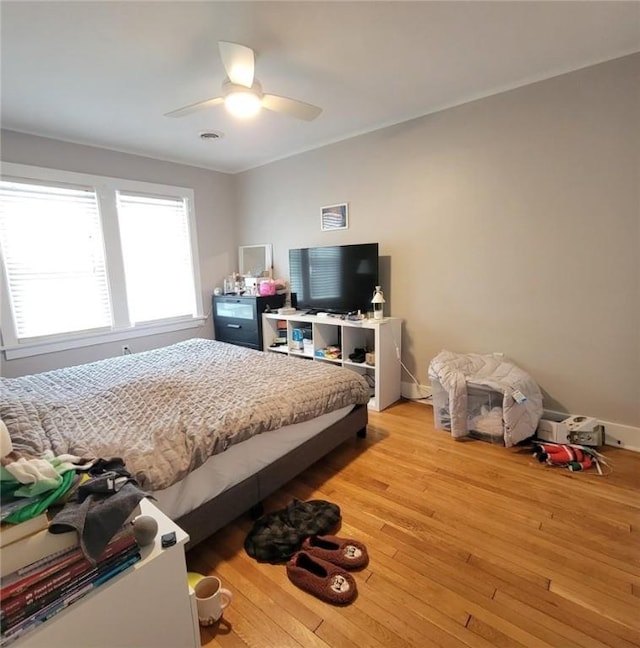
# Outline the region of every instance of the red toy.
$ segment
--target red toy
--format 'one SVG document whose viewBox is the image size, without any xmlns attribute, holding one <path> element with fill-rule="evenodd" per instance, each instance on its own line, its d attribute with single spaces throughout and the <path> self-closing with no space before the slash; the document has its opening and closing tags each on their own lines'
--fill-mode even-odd
<svg viewBox="0 0 640 648">
<path fill-rule="evenodd" d="M 595 464 L 600 473 L 598 462 L 597 453 L 592 449 L 577 445 L 563 444 L 535 443 L 534 454 L 539 462 L 566 467 L 572 471 L 578 471 L 585 470 L 591 467 Z"/>
</svg>

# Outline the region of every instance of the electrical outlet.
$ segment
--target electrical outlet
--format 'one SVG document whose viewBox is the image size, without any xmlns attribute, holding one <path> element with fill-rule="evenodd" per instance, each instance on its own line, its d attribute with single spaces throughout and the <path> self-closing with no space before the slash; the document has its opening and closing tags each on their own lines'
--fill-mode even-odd
<svg viewBox="0 0 640 648">
<path fill-rule="evenodd" d="M 127 355 L 131 354 L 131 348 L 127 345 L 123 345 L 122 348 L 122 355 Z"/>
</svg>

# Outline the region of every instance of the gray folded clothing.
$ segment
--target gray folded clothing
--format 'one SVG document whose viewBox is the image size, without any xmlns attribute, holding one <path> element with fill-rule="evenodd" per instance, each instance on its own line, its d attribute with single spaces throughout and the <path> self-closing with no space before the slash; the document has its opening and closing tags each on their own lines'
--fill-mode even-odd
<svg viewBox="0 0 640 648">
<path fill-rule="evenodd" d="M 74 500 L 66 503 L 60 512 L 56 514 L 49 526 L 49 531 L 53 533 L 62 533 L 73 529 L 78 532 L 80 544 L 83 552 L 88 559 L 95 562 L 115 535 L 120 529 L 142 499 L 148 495 L 132 482 L 128 481 L 118 490 L 109 494 L 99 493 L 89 493 L 82 501 Z"/>
</svg>

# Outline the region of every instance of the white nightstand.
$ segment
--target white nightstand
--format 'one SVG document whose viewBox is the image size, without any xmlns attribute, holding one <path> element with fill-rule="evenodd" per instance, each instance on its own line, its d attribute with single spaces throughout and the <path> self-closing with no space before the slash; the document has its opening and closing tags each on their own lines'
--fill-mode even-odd
<svg viewBox="0 0 640 648">
<path fill-rule="evenodd" d="M 40 626 L 12 643 L 17 648 L 68 648 L 78 646 L 87 648 L 200 648 L 200 638 L 195 597 L 187 582 L 184 546 L 190 537 L 146 499 L 141 502 L 142 513 L 154 517 L 158 523 L 158 532 L 154 544 L 141 548 L 142 559 L 130 568 L 87 595 Z M 171 547 L 162 550 L 159 536 L 174 530 L 178 541 Z"/>
</svg>

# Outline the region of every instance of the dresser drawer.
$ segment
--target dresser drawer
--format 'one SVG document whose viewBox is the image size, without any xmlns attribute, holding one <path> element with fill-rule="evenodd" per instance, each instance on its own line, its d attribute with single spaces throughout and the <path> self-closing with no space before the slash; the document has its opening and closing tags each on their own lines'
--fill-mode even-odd
<svg viewBox="0 0 640 648">
<path fill-rule="evenodd" d="M 228 297 L 214 298 L 213 305 L 213 314 L 215 322 L 221 319 L 232 321 L 241 320 L 245 322 L 257 322 L 257 305 L 255 299 L 247 299 Z"/>
<path fill-rule="evenodd" d="M 244 346 L 250 346 L 253 348 L 259 348 L 259 331 L 257 321 L 235 318 L 214 318 L 215 336 L 217 340 L 235 344 L 240 344 Z"/>
<path fill-rule="evenodd" d="M 216 340 L 260 350 L 262 350 L 262 314 L 265 310 L 280 308 L 284 303 L 285 295 L 265 296 L 241 296 L 225 295 L 223 296 L 213 296 L 212 304 L 213 308 L 213 321 Z"/>
</svg>

